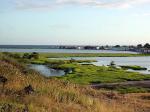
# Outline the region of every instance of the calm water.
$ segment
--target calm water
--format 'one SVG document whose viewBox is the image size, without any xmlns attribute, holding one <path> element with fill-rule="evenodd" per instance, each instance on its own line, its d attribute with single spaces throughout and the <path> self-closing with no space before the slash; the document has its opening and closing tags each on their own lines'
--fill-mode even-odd
<svg viewBox="0 0 150 112">
<path fill-rule="evenodd" d="M 65 75 L 65 72 L 62 70 L 58 70 L 52 69 L 46 66 L 47 65 L 41 65 L 34 64 L 30 65 L 30 68 L 35 70 L 39 72 L 47 77 L 52 76 L 61 76 Z"/>
<path fill-rule="evenodd" d="M 146 74 L 150 74 L 150 72 L 148 70 L 150 70 L 150 56 L 148 57 L 79 57 L 63 58 L 49 58 L 52 59 L 57 59 L 66 60 L 70 60 L 72 58 L 76 60 L 97 60 L 97 62 L 93 62 L 94 65 L 99 66 L 105 65 L 105 66 L 109 65 L 111 61 L 114 61 L 116 65 L 137 65 L 148 68 L 149 69 L 144 71 L 135 71 L 138 72 Z M 129 70 L 132 71 L 134 70 Z"/>
<path fill-rule="evenodd" d="M 0 48 L 0 52 L 32 52 L 47 53 L 129 53 L 136 54 L 136 52 L 124 51 L 119 51 L 105 50 L 84 50 L 70 49 L 12 49 L 4 48 Z"/>
</svg>

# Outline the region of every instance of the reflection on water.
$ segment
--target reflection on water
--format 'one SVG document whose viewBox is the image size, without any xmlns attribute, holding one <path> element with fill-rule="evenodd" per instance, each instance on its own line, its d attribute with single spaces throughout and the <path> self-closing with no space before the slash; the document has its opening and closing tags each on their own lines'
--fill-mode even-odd
<svg viewBox="0 0 150 112">
<path fill-rule="evenodd" d="M 51 76 L 61 76 L 65 75 L 65 72 L 62 70 L 58 70 L 52 69 L 46 66 L 47 65 L 41 65 L 33 64 L 29 66 L 31 67 L 30 68 L 35 70 L 48 77 Z"/>
<path fill-rule="evenodd" d="M 105 65 L 105 66 L 109 65 L 111 61 L 114 61 L 116 65 L 136 65 L 144 67 L 145 67 L 149 70 L 141 71 L 135 71 L 137 72 L 143 73 L 146 74 L 150 74 L 149 69 L 150 71 L 150 56 L 146 57 L 77 57 L 61 58 L 49 58 L 52 59 L 69 60 L 71 59 L 80 60 L 97 60 L 97 62 L 95 62 L 91 63 L 97 66 L 100 66 Z M 130 71 L 134 71 L 135 70 L 128 70 Z"/>
</svg>

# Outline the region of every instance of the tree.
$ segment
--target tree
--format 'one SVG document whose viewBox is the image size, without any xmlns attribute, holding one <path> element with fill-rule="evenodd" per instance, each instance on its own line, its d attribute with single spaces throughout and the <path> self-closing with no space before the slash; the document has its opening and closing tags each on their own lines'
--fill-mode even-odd
<svg viewBox="0 0 150 112">
<path fill-rule="evenodd" d="M 119 45 L 114 46 L 117 48 L 122 47 Z"/>
<path fill-rule="evenodd" d="M 138 48 L 142 48 L 143 47 L 142 44 L 138 44 L 137 47 Z"/>
<path fill-rule="evenodd" d="M 147 42 L 144 46 L 144 48 L 150 48 L 150 44 L 148 43 Z"/>
</svg>

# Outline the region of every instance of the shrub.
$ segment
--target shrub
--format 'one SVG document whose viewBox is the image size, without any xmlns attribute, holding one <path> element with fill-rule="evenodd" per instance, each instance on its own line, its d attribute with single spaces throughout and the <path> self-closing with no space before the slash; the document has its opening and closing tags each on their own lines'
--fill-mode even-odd
<svg viewBox="0 0 150 112">
<path fill-rule="evenodd" d="M 32 58 L 35 59 L 39 59 L 39 54 L 35 52 L 33 52 L 30 56 L 31 60 Z"/>
<path fill-rule="evenodd" d="M 24 53 L 23 58 L 28 59 L 29 59 L 30 55 L 29 53 Z"/>
<path fill-rule="evenodd" d="M 30 54 L 28 53 L 24 53 L 23 58 L 28 59 L 39 59 L 39 54 L 35 52 L 34 52 Z"/>
<path fill-rule="evenodd" d="M 7 81 L 7 78 L 3 77 L 5 76 L 0 76 L 0 83 L 2 83 L 3 84 L 2 89 L 2 93 L 4 90 L 4 88 Z"/>
</svg>

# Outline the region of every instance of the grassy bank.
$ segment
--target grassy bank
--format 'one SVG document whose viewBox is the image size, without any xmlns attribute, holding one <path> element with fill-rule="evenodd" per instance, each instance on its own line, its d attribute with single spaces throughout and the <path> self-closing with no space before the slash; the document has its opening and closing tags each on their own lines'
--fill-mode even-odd
<svg viewBox="0 0 150 112">
<path fill-rule="evenodd" d="M 116 90 L 123 94 L 132 93 L 145 93 L 150 92 L 150 88 L 134 87 L 131 87 L 127 86 L 125 87 L 119 87 L 114 90 Z"/>
<path fill-rule="evenodd" d="M 112 92 L 101 90 L 95 90 L 87 86 L 83 86 L 71 83 L 67 81 L 57 80 L 59 79 L 53 78 L 47 78 L 43 76 L 37 72 L 29 69 L 27 69 L 26 65 L 22 64 L 15 59 L 14 58 L 2 57 L 0 59 L 0 94 L 0 111 L 3 112 L 17 112 L 15 111 L 21 112 L 25 111 L 34 112 L 135 112 L 135 109 L 140 111 L 141 110 L 145 109 L 145 111 L 148 107 L 146 101 L 144 107 L 139 106 L 137 109 L 135 105 L 140 105 L 138 104 L 131 105 L 133 101 L 127 101 L 123 103 L 124 100 L 122 96 L 114 92 Z M 140 99 L 142 104 L 143 104 L 144 99 Z M 135 97 L 134 101 L 138 100 Z M 72 65 L 73 68 L 76 65 Z M 5 84 L 3 79 L 7 79 L 5 80 Z M 146 96 L 143 93 L 142 96 Z M 66 66 L 68 65 L 63 65 Z"/>
<path fill-rule="evenodd" d="M 46 57 L 52 58 L 63 57 L 131 57 L 146 56 L 150 56 L 150 54 L 137 54 L 123 53 L 41 53 L 41 56 Z"/>
<path fill-rule="evenodd" d="M 53 68 L 62 69 L 66 69 L 70 68 L 73 69 L 73 73 L 68 74 L 62 77 L 59 78 L 65 80 L 72 82 L 80 84 L 85 84 L 102 83 L 109 83 L 118 82 L 131 81 L 146 80 L 150 80 L 150 76 L 148 75 L 142 75 L 139 73 L 128 72 L 122 69 L 114 68 L 115 67 L 110 67 L 100 66 L 100 67 L 92 65 L 87 65 L 71 64 L 61 64 L 63 65 L 58 65 Z"/>
<path fill-rule="evenodd" d="M 79 84 L 86 84 L 103 83 L 111 83 L 118 82 L 131 81 L 146 80 L 150 80 L 150 75 L 143 75 L 139 73 L 131 72 L 129 72 L 125 70 L 124 69 L 132 69 L 141 70 L 145 69 L 145 68 L 138 66 L 121 66 L 123 69 L 120 69 L 113 66 L 105 67 L 107 66 L 96 66 L 89 63 L 91 62 L 95 62 L 95 60 L 73 60 L 75 59 L 67 60 L 57 60 L 45 58 L 47 57 L 47 55 L 39 54 L 39 58 L 35 59 L 30 59 L 22 58 L 23 56 L 23 54 L 19 54 L 20 55 L 19 57 L 21 58 L 18 58 L 18 54 L 17 55 L 15 54 L 9 53 L 11 54 L 4 53 L 4 55 L 6 55 L 10 57 L 17 57 L 16 60 L 17 60 L 22 63 L 29 64 L 45 64 L 52 68 L 57 69 L 62 69 L 66 71 L 72 71 L 72 73 L 66 73 L 66 75 L 61 77 L 57 77 L 57 78 L 74 83 Z M 59 54 L 59 56 L 64 56 L 64 54 Z M 78 64 L 80 63 L 86 63 L 84 64 Z M 69 54 L 67 55 L 71 55 L 73 54 Z"/>
<path fill-rule="evenodd" d="M 111 82 L 131 80 L 142 80 L 147 79 L 150 77 L 141 76 L 138 74 L 134 74 L 128 73 L 122 70 L 118 70 L 113 68 L 98 67 L 91 65 L 79 65 L 78 62 L 61 61 L 45 62 L 48 60 L 42 59 L 32 59 L 30 60 L 19 58 L 16 59 L 4 54 L 0 54 L 0 111 L 5 112 L 14 112 L 18 111 L 21 112 L 25 111 L 34 112 L 140 112 L 144 110 L 147 111 L 149 107 L 147 98 L 149 98 L 149 94 L 141 94 L 140 96 L 132 95 L 127 95 L 127 96 L 119 94 L 115 92 L 103 90 L 95 90 L 85 85 L 78 85 L 81 84 L 86 84 L 98 82 Z M 73 69 L 73 73 L 72 73 L 60 78 L 47 78 L 43 76 L 37 72 L 30 69 L 25 65 L 34 61 L 38 61 L 41 60 L 41 64 L 50 63 L 50 64 L 55 63 L 54 67 L 62 69 L 71 68 Z"/>
<path fill-rule="evenodd" d="M 150 56 L 150 54 L 137 54 L 123 53 L 39 53 L 41 58 L 52 58 L 67 57 L 135 57 L 146 56 Z M 18 55 L 22 55 L 25 53 L 12 53 Z M 0 54 L 2 54 L 1 52 Z"/>
</svg>

